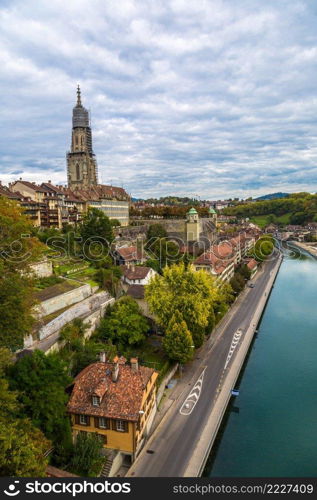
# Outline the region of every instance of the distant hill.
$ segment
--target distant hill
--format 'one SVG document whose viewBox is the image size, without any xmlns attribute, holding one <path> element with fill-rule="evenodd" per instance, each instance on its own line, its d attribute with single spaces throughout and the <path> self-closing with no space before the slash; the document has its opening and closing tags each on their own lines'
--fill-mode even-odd
<svg viewBox="0 0 317 500">
<path fill-rule="evenodd" d="M 289 194 L 288 193 L 278 192 L 276 193 L 275 193 L 264 195 L 260 197 L 253 199 L 256 201 L 263 201 L 267 200 L 285 198 L 289 196 Z"/>
</svg>

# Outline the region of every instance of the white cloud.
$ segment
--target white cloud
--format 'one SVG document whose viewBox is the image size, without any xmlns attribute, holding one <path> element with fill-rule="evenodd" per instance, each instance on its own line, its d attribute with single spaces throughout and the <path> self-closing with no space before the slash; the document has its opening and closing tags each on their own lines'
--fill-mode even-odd
<svg viewBox="0 0 317 500">
<path fill-rule="evenodd" d="M 70 144 L 71 109 L 75 101 L 75 87 L 80 81 L 84 105 L 91 109 L 94 147 L 103 181 L 125 186 L 134 196 L 149 196 L 169 194 L 197 194 L 208 198 L 261 194 L 275 190 L 317 190 L 316 102 L 315 91 L 317 48 L 313 4 L 307 0 L 290 1 L 234 0 L 170 0 L 122 0 L 118 1 L 86 0 L 55 1 L 13 0 L 0 9 L 1 33 L 0 37 L 2 118 L 0 125 L 3 142 L 0 177 L 5 182 L 21 176 L 36 181 L 49 178 L 55 182 L 66 182 L 65 153 Z"/>
</svg>

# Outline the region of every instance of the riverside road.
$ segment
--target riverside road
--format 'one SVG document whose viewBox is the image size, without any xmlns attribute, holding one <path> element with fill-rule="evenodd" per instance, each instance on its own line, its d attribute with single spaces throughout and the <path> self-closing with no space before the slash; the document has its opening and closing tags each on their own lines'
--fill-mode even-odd
<svg viewBox="0 0 317 500">
<path fill-rule="evenodd" d="M 201 364 L 196 371 L 195 377 L 182 394 L 169 410 L 129 471 L 128 475 L 135 477 L 183 477 L 193 452 L 212 409 L 217 396 L 217 390 L 221 381 L 226 363 L 230 367 L 245 332 L 251 323 L 254 312 L 263 295 L 272 271 L 277 261 L 273 259 L 265 264 L 265 270 L 257 276 L 255 287 L 247 290 L 243 299 L 235 309 L 233 314 L 228 313 L 229 318 L 220 329 L 216 341 L 205 353 L 201 360 Z M 228 363 L 228 353 L 236 346 Z M 241 328 L 240 338 L 237 332 Z"/>
</svg>

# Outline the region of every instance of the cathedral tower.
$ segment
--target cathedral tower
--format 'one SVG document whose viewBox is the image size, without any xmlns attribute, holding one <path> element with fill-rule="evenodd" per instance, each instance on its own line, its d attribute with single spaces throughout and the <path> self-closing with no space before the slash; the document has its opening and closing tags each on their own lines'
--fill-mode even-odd
<svg viewBox="0 0 317 500">
<path fill-rule="evenodd" d="M 87 187 L 97 185 L 98 182 L 97 167 L 96 159 L 92 147 L 92 137 L 88 110 L 82 106 L 80 89 L 78 84 L 77 93 L 77 101 L 76 105 L 73 109 L 72 124 L 72 133 L 71 150 L 67 154 L 67 164 L 68 186 L 73 189 Z"/>
</svg>

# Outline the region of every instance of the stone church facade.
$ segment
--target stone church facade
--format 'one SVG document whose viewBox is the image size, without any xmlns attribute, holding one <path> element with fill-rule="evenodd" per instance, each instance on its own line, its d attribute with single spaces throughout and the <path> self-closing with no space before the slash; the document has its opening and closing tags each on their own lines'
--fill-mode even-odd
<svg viewBox="0 0 317 500">
<path fill-rule="evenodd" d="M 80 188 L 84 188 L 98 184 L 98 175 L 96 158 L 93 152 L 92 145 L 92 136 L 90 124 L 89 113 L 87 109 L 81 104 L 81 95 L 79 85 L 77 91 L 77 101 L 76 105 L 73 109 L 72 124 L 72 131 L 71 150 L 67 154 L 67 167 L 68 187 L 72 189 Z"/>
</svg>

